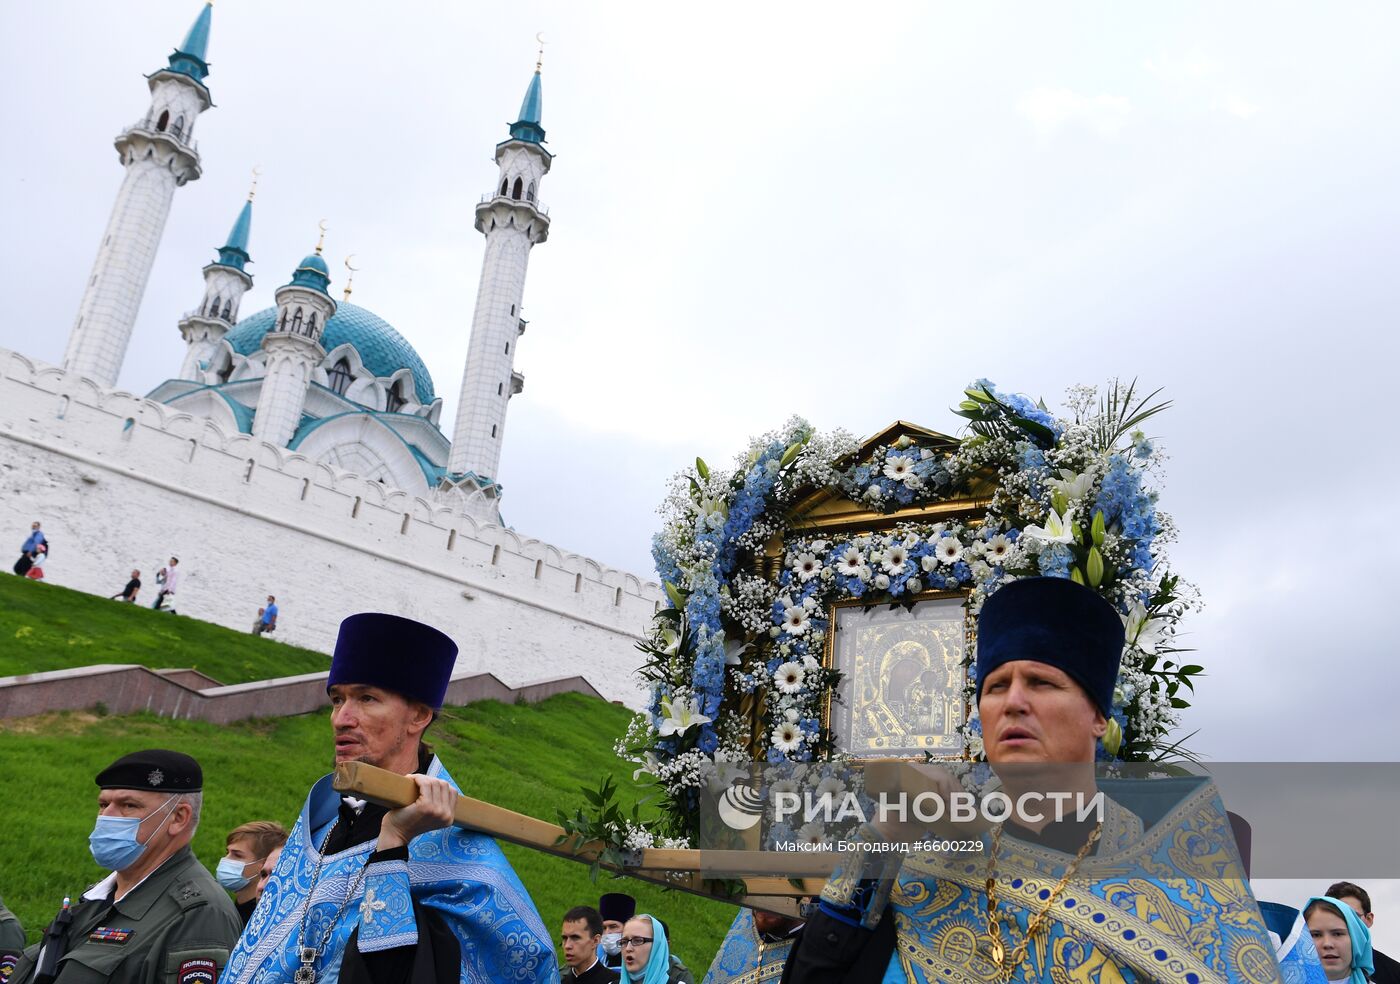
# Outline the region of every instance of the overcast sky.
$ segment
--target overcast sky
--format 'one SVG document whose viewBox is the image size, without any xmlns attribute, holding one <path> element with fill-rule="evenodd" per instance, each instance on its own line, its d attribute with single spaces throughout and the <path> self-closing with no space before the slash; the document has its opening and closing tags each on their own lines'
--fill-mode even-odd
<svg viewBox="0 0 1400 984">
<path fill-rule="evenodd" d="M 544 31 L 544 123 L 556 164 L 540 190 L 554 223 L 530 262 L 518 365 L 527 385 L 511 406 L 500 473 L 508 522 L 520 531 L 644 575 L 666 477 L 698 454 L 722 462 L 793 413 L 865 436 L 900 418 L 955 433 L 960 388 L 976 376 L 1056 403 L 1069 384 L 1135 376 L 1177 402 L 1151 429 L 1171 455 L 1163 500 L 1182 530 L 1172 558 L 1207 600 L 1188 637 L 1209 673 L 1186 723 L 1193 749 L 1216 759 L 1393 759 L 1400 733 L 1394 664 L 1397 458 L 1393 451 L 1400 153 L 1394 114 L 1400 9 L 1386 4 L 737 5 L 460 4 L 238 0 L 214 8 L 209 83 L 216 105 L 196 126 L 205 175 L 178 192 L 119 383 L 143 393 L 178 370 L 183 348 L 175 323 L 202 295 L 201 269 L 224 239 L 260 164 L 251 246 L 256 282 L 243 313 L 267 307 L 325 220 L 337 297 L 347 252 L 358 257 L 354 300 L 391 321 L 424 356 L 452 421 L 483 250 L 472 207 L 493 186 L 492 150 L 516 115 Z M 0 34 L 3 216 L 0 345 L 58 362 L 122 173 L 110 140 L 149 105 L 143 75 L 161 67 L 200 9 L 195 1 L 4 3 Z"/>
</svg>

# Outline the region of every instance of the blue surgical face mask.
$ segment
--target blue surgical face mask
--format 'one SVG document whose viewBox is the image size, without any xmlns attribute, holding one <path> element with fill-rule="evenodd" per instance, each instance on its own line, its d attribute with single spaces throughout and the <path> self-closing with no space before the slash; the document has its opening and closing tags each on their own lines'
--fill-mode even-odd
<svg viewBox="0 0 1400 984">
<path fill-rule="evenodd" d="M 611 956 L 617 955 L 621 949 L 620 942 L 622 935 L 620 932 L 604 933 L 601 938 L 601 945 L 605 952 Z"/>
<path fill-rule="evenodd" d="M 137 832 L 141 823 L 167 807 L 173 807 L 179 796 L 172 796 L 167 802 L 143 818 L 104 816 L 99 816 L 89 839 L 92 856 L 100 867 L 113 871 L 122 871 L 134 864 L 143 854 L 147 845 L 137 841 Z M 161 827 L 166 823 L 162 820 Z"/>
<path fill-rule="evenodd" d="M 256 863 L 250 862 L 245 863 L 232 858 L 225 857 L 219 861 L 216 870 L 216 879 L 225 890 L 236 892 L 244 888 L 252 881 L 252 877 L 243 875 L 247 864 Z M 266 858 L 259 859 L 259 863 Z"/>
</svg>

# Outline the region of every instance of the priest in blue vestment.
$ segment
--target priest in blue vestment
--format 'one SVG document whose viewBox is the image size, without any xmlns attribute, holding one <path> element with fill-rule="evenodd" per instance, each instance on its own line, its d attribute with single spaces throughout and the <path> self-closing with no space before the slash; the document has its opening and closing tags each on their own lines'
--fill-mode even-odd
<svg viewBox="0 0 1400 984">
<path fill-rule="evenodd" d="M 1029 578 L 1004 585 L 985 602 L 979 619 L 976 664 L 977 699 L 987 759 L 1010 802 L 1033 804 L 980 833 L 981 851 L 893 856 L 864 851 L 833 876 L 788 963 L 784 984 L 965 984 L 969 982 L 1138 982 L 1271 984 L 1280 979 L 1274 949 L 1243 870 L 1231 827 L 1213 784 L 1199 777 L 1165 780 L 1104 780 L 1094 774 L 1095 744 L 1105 733 L 1124 642 L 1123 622 L 1105 598 L 1067 579 Z M 1049 796 L 1062 793 L 1092 801 L 1103 793 L 1103 810 L 1053 817 Z M 917 840 L 927 829 L 869 825 L 862 836 L 886 844 Z M 948 793 L 957 782 L 945 772 L 936 779 Z"/>
<path fill-rule="evenodd" d="M 424 733 L 440 711 L 458 648 L 444 633 L 415 621 L 386 614 L 366 613 L 348 617 L 341 625 L 328 679 L 336 763 L 359 761 L 415 778 L 418 801 L 393 811 L 337 794 L 329 774 L 314 784 L 260 900 L 227 965 L 224 981 L 233 984 L 498 984 L 533 984 L 559 981 L 551 939 L 525 889 L 493 839 L 451 825 L 458 790 L 441 762 L 422 741 Z"/>
<path fill-rule="evenodd" d="M 702 984 L 775 984 L 780 980 L 788 956 L 803 927 L 801 920 L 764 911 L 743 908 L 739 912 L 714 959 Z"/>
</svg>

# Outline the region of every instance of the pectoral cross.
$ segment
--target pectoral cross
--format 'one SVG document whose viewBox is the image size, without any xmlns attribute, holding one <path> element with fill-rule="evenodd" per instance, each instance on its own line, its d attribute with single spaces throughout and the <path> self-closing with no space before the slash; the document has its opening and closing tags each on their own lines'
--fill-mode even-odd
<svg viewBox="0 0 1400 984">
<path fill-rule="evenodd" d="M 317 954 L 316 948 L 311 947 L 301 947 L 299 951 L 301 966 L 294 972 L 294 984 L 315 984 L 316 976 L 314 965 Z"/>
</svg>

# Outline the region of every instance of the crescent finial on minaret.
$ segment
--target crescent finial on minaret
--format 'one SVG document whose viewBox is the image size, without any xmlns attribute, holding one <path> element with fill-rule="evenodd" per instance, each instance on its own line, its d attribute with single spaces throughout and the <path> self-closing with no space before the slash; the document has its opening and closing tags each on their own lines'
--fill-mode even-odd
<svg viewBox="0 0 1400 984">
<path fill-rule="evenodd" d="M 354 267 L 350 262 L 356 254 L 350 254 L 344 258 L 344 265 L 350 273 L 343 291 L 343 300 L 348 300 L 352 292 L 353 277 L 359 268 Z"/>
<path fill-rule="evenodd" d="M 542 63 L 544 48 L 546 42 L 543 36 L 543 32 L 537 32 L 536 36 L 536 40 L 539 45 L 536 68 L 536 74 L 540 74 L 542 67 Z"/>
<path fill-rule="evenodd" d="M 247 200 L 251 203 L 254 199 L 260 175 L 262 173 L 259 165 L 255 165 L 252 169 L 252 180 Z"/>
<path fill-rule="evenodd" d="M 323 250 L 324 240 L 327 229 L 327 224 L 325 219 L 321 219 L 318 223 L 320 234 L 315 251 L 317 255 L 321 255 Z"/>
</svg>

